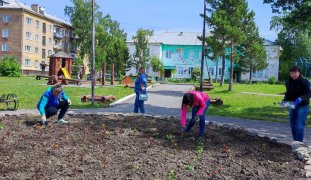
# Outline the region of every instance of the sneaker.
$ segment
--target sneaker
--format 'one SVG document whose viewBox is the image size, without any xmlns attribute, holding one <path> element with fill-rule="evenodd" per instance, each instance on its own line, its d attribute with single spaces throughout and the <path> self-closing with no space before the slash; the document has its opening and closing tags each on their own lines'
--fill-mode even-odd
<svg viewBox="0 0 311 180">
<path fill-rule="evenodd" d="M 57 121 L 57 124 L 60 125 L 68 124 L 70 122 L 63 120 L 65 119 L 61 119 Z"/>
</svg>

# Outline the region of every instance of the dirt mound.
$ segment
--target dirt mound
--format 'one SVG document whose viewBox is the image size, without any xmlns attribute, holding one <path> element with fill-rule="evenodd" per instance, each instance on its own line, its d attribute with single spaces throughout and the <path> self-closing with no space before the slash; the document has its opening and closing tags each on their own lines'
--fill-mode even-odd
<svg viewBox="0 0 311 180">
<path fill-rule="evenodd" d="M 201 143 L 195 140 L 197 126 L 189 133 L 181 135 L 178 128 L 178 119 L 162 119 L 150 117 L 114 115 L 104 116 L 94 115 L 82 116 L 66 117 L 72 124 L 65 126 L 58 126 L 52 122 L 45 128 L 41 128 L 34 123 L 35 117 L 31 116 L 12 116 L 0 117 L 0 179 L 184 179 L 300 179 L 304 176 L 303 163 L 295 158 L 289 146 L 272 142 L 265 138 L 253 137 L 240 130 L 231 130 L 212 125 L 207 125 L 206 134 Z"/>
</svg>

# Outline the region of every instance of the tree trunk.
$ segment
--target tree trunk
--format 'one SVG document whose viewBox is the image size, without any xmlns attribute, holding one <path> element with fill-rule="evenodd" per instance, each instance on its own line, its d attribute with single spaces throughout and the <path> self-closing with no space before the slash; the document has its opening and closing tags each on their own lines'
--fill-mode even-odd
<svg viewBox="0 0 311 180">
<path fill-rule="evenodd" d="M 222 66 L 221 79 L 220 86 L 223 86 L 224 84 L 224 79 L 225 65 L 225 51 L 223 52 L 222 61 Z"/>
<path fill-rule="evenodd" d="M 231 52 L 230 57 L 231 55 L 230 60 L 230 75 L 229 84 L 228 91 L 232 91 L 233 76 L 233 42 L 231 39 Z"/>
<path fill-rule="evenodd" d="M 217 56 L 216 63 L 216 72 L 215 79 L 215 83 L 217 83 L 218 79 L 218 61 L 219 61 Z"/>
<path fill-rule="evenodd" d="M 105 85 L 106 81 L 106 63 L 103 63 L 102 70 L 102 85 Z"/>
<path fill-rule="evenodd" d="M 247 83 L 252 84 L 252 74 L 253 76 L 252 66 L 250 66 L 249 69 L 249 77 L 248 81 L 250 81 Z"/>
<path fill-rule="evenodd" d="M 114 85 L 114 63 L 112 63 L 111 70 L 111 85 Z"/>
</svg>

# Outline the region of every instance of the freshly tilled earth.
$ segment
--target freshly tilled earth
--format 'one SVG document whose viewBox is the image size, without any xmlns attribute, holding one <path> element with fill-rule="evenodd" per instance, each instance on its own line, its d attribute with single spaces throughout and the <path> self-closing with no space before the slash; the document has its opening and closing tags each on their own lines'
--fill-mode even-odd
<svg viewBox="0 0 311 180">
<path fill-rule="evenodd" d="M 242 130 L 232 130 L 214 125 L 207 125 L 206 134 L 201 143 L 195 139 L 197 133 L 198 125 L 194 126 L 191 132 L 182 134 L 178 127 L 178 119 L 172 118 L 159 118 L 144 116 L 127 116 L 120 114 L 113 114 L 109 115 L 81 115 L 67 116 L 66 119 L 70 121 L 70 125 L 60 126 L 54 123 L 52 118 L 47 127 L 37 126 L 36 121 L 37 117 L 27 115 L 15 116 L 0 116 L 0 179 L 184 179 L 283 179 L 300 179 L 304 178 L 303 162 L 296 159 L 289 146 L 271 141 L 268 139 L 250 135 Z"/>
</svg>

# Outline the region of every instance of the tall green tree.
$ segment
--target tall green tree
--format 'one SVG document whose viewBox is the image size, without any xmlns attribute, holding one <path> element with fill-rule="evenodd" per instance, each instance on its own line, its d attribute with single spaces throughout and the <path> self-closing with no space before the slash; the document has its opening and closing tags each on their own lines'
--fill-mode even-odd
<svg viewBox="0 0 311 180">
<path fill-rule="evenodd" d="M 164 68 L 163 64 L 159 58 L 154 56 L 154 57 L 151 58 L 150 64 L 153 72 L 157 72 L 158 74 L 158 72 L 163 70 Z"/>
<path fill-rule="evenodd" d="M 268 63 L 266 61 L 266 52 L 264 46 L 264 41 L 259 35 L 258 27 L 256 26 L 254 18 L 255 14 L 252 10 L 248 15 L 248 18 L 245 19 L 243 29 L 244 34 L 245 32 L 246 38 L 243 44 L 238 47 L 240 56 L 240 60 L 238 64 L 241 72 L 248 72 L 249 74 L 249 82 L 251 85 L 252 81 L 252 73 L 257 70 L 261 70 L 267 67 Z"/>
<path fill-rule="evenodd" d="M 235 59 L 234 54 L 236 54 L 234 46 L 238 46 L 243 43 L 246 37 L 243 31 L 243 24 L 244 20 L 248 15 L 248 6 L 245 0 L 208 0 L 209 6 L 210 4 L 208 11 L 212 12 L 210 20 L 210 24 L 215 27 L 213 31 L 216 32 L 217 28 L 221 29 L 221 33 L 224 37 L 222 38 L 224 42 L 229 43 L 225 45 L 230 47 L 231 54 L 230 59 L 230 75 L 228 91 L 232 91 L 233 75 L 233 64 Z M 225 57 L 225 54 L 222 55 Z"/>
<path fill-rule="evenodd" d="M 149 65 L 150 59 L 150 55 L 148 45 L 149 38 L 153 36 L 153 32 L 152 30 L 138 29 L 136 33 L 137 34 L 132 37 L 135 47 L 135 52 L 128 62 L 128 66 L 130 67 L 134 67 L 133 66 L 137 68 L 142 66 L 143 67 L 147 68 L 147 65 Z"/>
<path fill-rule="evenodd" d="M 228 45 L 227 44 L 227 37 L 224 24 L 222 22 L 222 18 L 217 15 L 217 13 L 219 10 L 220 3 L 218 1 L 214 0 L 206 0 L 208 6 L 207 7 L 207 12 L 210 14 L 206 17 L 206 22 L 210 29 L 212 29 L 211 33 L 212 35 L 206 39 L 207 43 L 207 44 L 211 49 L 214 57 L 211 58 L 215 59 L 217 55 L 220 55 L 222 60 L 222 68 L 221 75 L 220 86 L 224 86 L 224 74 L 226 70 L 225 68 L 226 52 L 225 50 Z"/>
<path fill-rule="evenodd" d="M 126 33 L 120 29 L 120 25 L 117 21 L 113 21 L 110 15 L 103 16 L 103 13 L 99 11 L 99 6 L 95 4 L 95 66 L 96 70 L 100 70 L 104 62 L 108 64 L 108 69 L 113 62 L 115 65 L 115 72 L 119 73 L 124 73 L 126 62 L 129 57 L 129 53 L 126 44 Z M 65 6 L 65 14 L 69 17 L 75 33 L 76 37 L 73 42 L 75 47 L 78 47 L 81 58 L 87 57 L 91 59 L 92 44 L 91 43 L 91 29 L 92 25 L 91 12 L 91 0 L 72 0 L 73 6 Z"/>
</svg>

